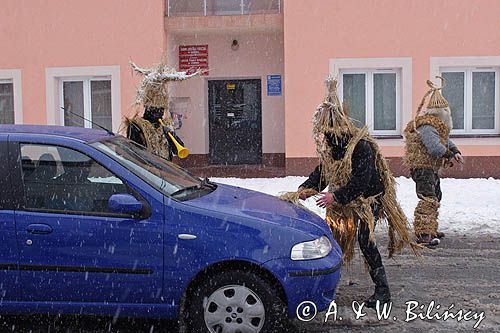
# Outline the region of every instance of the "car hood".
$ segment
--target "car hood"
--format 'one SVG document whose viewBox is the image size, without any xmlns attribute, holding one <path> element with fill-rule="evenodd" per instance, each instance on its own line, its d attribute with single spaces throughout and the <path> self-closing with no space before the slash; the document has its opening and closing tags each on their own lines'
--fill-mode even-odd
<svg viewBox="0 0 500 333">
<path fill-rule="evenodd" d="M 247 219 L 258 220 L 264 223 L 268 223 L 273 224 L 277 227 L 281 226 L 291 228 L 317 236 L 325 234 L 330 234 L 330 230 L 322 218 L 317 215 L 276 197 L 259 192 L 227 185 L 217 184 L 218 186 L 216 190 L 209 194 L 189 201 L 184 203 L 200 208 L 218 212 L 227 215 L 237 216 Z"/>
</svg>

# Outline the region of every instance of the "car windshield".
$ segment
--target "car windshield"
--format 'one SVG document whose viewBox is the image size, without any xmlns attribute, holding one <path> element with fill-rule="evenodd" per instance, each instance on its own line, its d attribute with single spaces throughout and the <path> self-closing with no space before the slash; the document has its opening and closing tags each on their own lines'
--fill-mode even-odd
<svg viewBox="0 0 500 333">
<path fill-rule="evenodd" d="M 123 137 L 118 136 L 111 139 L 107 139 L 91 143 L 91 145 L 112 158 L 157 189 L 167 196 L 172 196 L 181 199 L 187 199 L 191 197 L 193 192 L 200 192 L 207 193 L 208 182 L 193 176 L 178 166 L 149 152 L 143 147 Z"/>
</svg>

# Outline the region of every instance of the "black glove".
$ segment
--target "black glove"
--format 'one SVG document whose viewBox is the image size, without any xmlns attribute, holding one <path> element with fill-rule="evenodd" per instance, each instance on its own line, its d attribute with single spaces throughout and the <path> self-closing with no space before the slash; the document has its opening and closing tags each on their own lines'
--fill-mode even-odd
<svg viewBox="0 0 500 333">
<path fill-rule="evenodd" d="M 457 154 L 460 154 L 461 156 L 461 153 L 457 147 L 453 147 L 452 149 L 451 147 L 451 150 L 453 154 L 453 156 Z"/>
<path fill-rule="evenodd" d="M 453 157 L 455 154 L 452 150 L 448 149 L 447 150 L 443 156 L 443 158 L 449 159 L 453 158 Z"/>
</svg>

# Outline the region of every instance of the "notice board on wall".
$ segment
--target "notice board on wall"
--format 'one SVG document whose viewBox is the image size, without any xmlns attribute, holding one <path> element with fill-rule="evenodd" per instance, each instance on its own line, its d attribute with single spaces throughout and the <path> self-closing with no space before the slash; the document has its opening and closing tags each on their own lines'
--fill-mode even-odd
<svg viewBox="0 0 500 333">
<path fill-rule="evenodd" d="M 207 71 L 202 75 L 208 75 L 208 71 L 209 67 L 208 62 L 208 45 L 179 45 L 179 70 L 187 72 L 189 74 L 194 72 L 198 69 L 203 69 Z"/>
<path fill-rule="evenodd" d="M 267 75 L 267 96 L 281 96 L 282 92 L 282 86 L 281 75 Z"/>
</svg>

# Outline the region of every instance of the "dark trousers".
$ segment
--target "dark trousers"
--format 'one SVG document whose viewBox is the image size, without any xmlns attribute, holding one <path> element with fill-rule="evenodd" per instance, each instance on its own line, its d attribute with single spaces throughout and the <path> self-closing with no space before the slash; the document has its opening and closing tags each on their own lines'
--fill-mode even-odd
<svg viewBox="0 0 500 333">
<path fill-rule="evenodd" d="M 432 169 L 411 169 L 411 176 L 414 181 L 416 185 L 416 193 L 419 198 L 426 197 L 436 197 L 437 201 L 441 201 L 442 195 L 440 185 L 440 181 L 438 173 Z"/>
<path fill-rule="evenodd" d="M 370 232 L 369 228 L 368 223 L 362 220 L 358 220 L 358 242 L 360 249 L 370 268 L 370 270 L 374 270 L 378 268 L 383 266 L 381 256 L 375 242 L 370 242 Z M 376 221 L 378 217 L 379 207 L 376 203 L 373 209 L 373 213 Z"/>
</svg>

